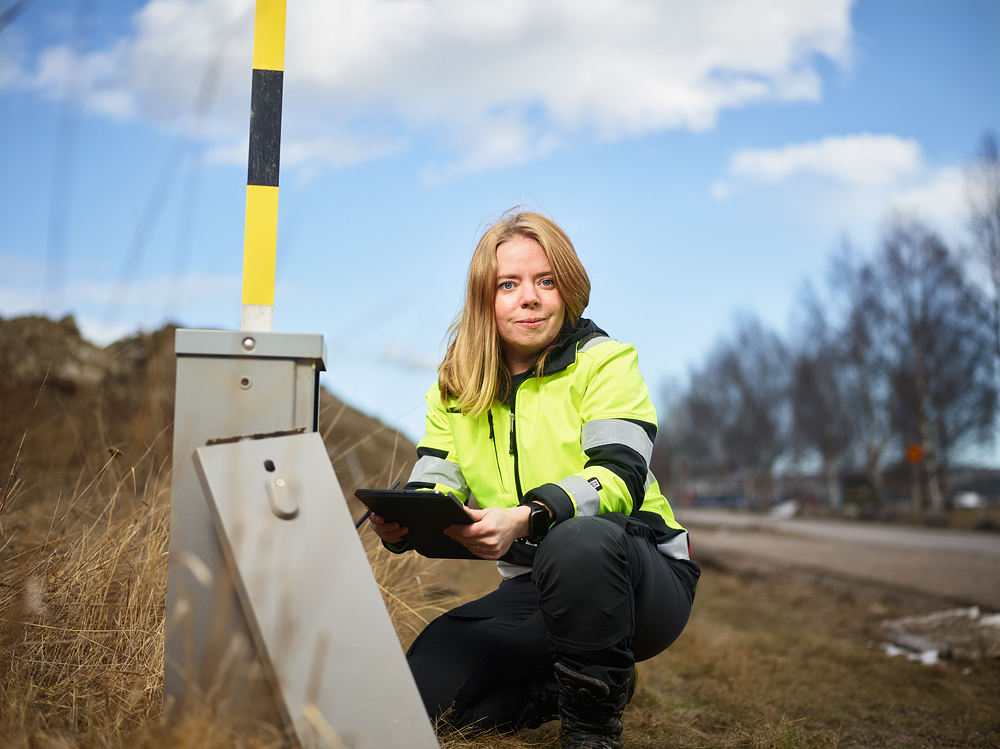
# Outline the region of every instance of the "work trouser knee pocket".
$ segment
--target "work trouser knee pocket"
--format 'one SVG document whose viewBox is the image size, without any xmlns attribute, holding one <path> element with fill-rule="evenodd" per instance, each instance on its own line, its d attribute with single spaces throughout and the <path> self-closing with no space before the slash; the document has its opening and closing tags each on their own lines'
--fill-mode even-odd
<svg viewBox="0 0 1000 749">
<path fill-rule="evenodd" d="M 597 517 L 573 518 L 553 529 L 540 545 L 534 564 L 533 578 L 539 591 L 539 606 L 542 610 L 550 643 L 554 646 L 586 650 L 605 648 L 629 637 L 633 629 L 634 610 L 632 574 L 622 527 Z"/>
</svg>

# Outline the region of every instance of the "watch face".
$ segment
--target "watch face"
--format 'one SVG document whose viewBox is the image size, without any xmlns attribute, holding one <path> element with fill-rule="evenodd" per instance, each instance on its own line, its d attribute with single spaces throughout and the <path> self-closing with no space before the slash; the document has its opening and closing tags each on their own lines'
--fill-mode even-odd
<svg viewBox="0 0 1000 749">
<path fill-rule="evenodd" d="M 547 533 L 549 517 L 548 511 L 545 507 L 538 505 L 532 505 L 531 512 L 529 518 L 529 533 L 533 536 L 541 536 Z"/>
</svg>

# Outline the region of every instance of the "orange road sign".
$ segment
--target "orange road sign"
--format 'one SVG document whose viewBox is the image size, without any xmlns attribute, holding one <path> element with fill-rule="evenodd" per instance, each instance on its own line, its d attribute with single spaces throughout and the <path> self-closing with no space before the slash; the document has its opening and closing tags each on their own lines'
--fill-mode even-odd
<svg viewBox="0 0 1000 749">
<path fill-rule="evenodd" d="M 905 460 L 911 465 L 918 465 L 923 461 L 924 455 L 922 444 L 914 442 L 907 445 L 905 453 Z"/>
</svg>

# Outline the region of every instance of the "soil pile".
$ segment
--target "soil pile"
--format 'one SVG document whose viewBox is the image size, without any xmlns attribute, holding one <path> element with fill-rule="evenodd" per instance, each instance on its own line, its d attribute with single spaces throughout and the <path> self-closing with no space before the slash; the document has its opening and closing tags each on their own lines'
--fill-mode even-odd
<svg viewBox="0 0 1000 749">
<path fill-rule="evenodd" d="M 171 324 L 151 333 L 139 332 L 101 349 L 83 338 L 72 316 L 55 321 L 40 316 L 0 320 L 0 488 L 7 495 L 19 488 L 37 496 L 100 469 L 102 460 L 111 459 L 131 467 L 145 466 L 147 475 L 169 472 L 175 380 L 174 329 Z M 320 428 L 346 497 L 358 486 L 386 486 L 398 477 L 405 481 L 415 458 L 414 446 L 408 439 L 322 390 Z M 136 473 L 141 483 L 144 471 Z"/>
</svg>

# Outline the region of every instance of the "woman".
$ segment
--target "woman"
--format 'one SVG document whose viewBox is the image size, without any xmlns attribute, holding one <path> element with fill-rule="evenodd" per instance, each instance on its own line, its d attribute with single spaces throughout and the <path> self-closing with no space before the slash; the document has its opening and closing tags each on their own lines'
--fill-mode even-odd
<svg viewBox="0 0 1000 749">
<path fill-rule="evenodd" d="M 657 655 L 677 638 L 688 620 L 700 569 L 690 560 L 687 538 L 648 468 L 657 420 L 632 347 L 618 342 L 581 315 L 589 302 L 590 281 L 568 237 L 553 221 L 536 213 L 509 213 L 484 233 L 471 260 L 464 308 L 452 326 L 449 346 L 436 383 L 427 394 L 427 429 L 407 488 L 434 489 L 477 500 L 472 525 L 452 526 L 446 533 L 483 559 L 496 560 L 503 579 L 497 591 L 438 617 L 416 640 L 406 655 L 428 712 L 456 726 L 522 728 L 560 716 L 563 747 L 621 747 L 622 713 L 635 687 L 635 662 Z M 389 550 L 406 551 L 406 529 L 373 515 L 372 526 Z"/>
</svg>

